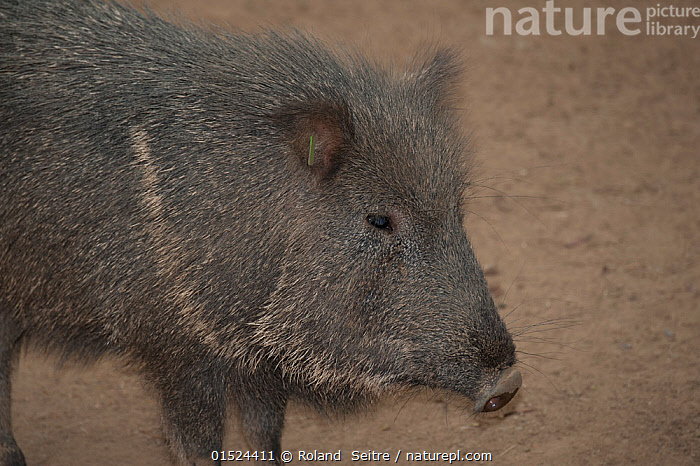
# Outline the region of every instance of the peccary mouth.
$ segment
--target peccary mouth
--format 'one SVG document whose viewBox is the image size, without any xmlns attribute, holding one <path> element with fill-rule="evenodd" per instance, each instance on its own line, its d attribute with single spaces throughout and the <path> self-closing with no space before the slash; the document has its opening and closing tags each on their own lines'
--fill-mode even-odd
<svg viewBox="0 0 700 466">
<path fill-rule="evenodd" d="M 493 385 L 481 396 L 476 400 L 475 407 L 475 413 L 497 411 L 506 405 L 515 395 L 522 384 L 522 378 L 519 371 L 510 368 L 504 371 Z"/>
</svg>

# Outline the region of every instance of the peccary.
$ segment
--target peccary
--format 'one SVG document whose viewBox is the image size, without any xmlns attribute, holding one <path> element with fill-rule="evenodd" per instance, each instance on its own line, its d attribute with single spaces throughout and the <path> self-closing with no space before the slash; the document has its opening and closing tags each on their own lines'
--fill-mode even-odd
<svg viewBox="0 0 700 466">
<path fill-rule="evenodd" d="M 434 49 L 402 73 L 387 70 L 356 53 L 335 51 L 301 32 L 240 34 L 168 22 L 151 13 L 93 1 L 0 1 L 0 464 L 24 464 L 24 458 L 12 435 L 10 416 L 10 373 L 22 344 L 86 362 L 108 355 L 136 369 L 160 398 L 164 430 L 176 459 L 189 463 L 210 459 L 214 450 L 220 450 L 229 400 L 253 449 L 278 453 L 287 401 L 297 400 L 330 415 L 361 409 L 384 395 L 418 387 L 444 389 L 475 400 L 475 412 L 500 409 L 520 387 L 513 341 L 497 312 L 462 223 L 472 157 L 454 106 L 453 88 L 459 77 L 459 62 L 450 49 Z"/>
</svg>

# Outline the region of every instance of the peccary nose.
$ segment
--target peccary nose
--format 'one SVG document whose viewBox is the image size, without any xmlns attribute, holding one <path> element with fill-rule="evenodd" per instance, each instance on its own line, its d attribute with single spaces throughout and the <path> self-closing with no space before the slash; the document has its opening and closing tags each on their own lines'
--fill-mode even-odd
<svg viewBox="0 0 700 466">
<path fill-rule="evenodd" d="M 492 412 L 500 409 L 508 403 L 516 394 L 522 383 L 522 378 L 520 372 L 511 368 L 503 372 L 498 380 L 477 402 L 475 408 L 475 412 Z"/>
</svg>

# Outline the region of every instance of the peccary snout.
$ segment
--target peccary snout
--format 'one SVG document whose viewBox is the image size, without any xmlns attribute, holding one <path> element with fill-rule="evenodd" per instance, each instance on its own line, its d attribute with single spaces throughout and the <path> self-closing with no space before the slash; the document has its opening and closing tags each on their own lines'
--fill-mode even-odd
<svg viewBox="0 0 700 466">
<path fill-rule="evenodd" d="M 515 395 L 522 384 L 522 380 L 520 372 L 511 368 L 504 371 L 499 378 L 494 386 L 487 391 L 482 397 L 476 400 L 475 405 L 475 413 L 496 411 L 504 407 Z"/>
</svg>

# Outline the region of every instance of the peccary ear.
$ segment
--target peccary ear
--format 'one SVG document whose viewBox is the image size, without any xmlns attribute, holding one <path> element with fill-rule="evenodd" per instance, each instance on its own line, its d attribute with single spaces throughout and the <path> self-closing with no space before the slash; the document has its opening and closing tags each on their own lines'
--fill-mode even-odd
<svg viewBox="0 0 700 466">
<path fill-rule="evenodd" d="M 273 115 L 273 120 L 277 122 L 295 160 L 302 168 L 314 174 L 319 181 L 324 181 L 330 179 L 342 163 L 343 154 L 350 144 L 354 133 L 351 115 L 346 103 L 342 101 L 338 102 L 324 101 L 303 102 L 285 106 Z"/>
<path fill-rule="evenodd" d="M 409 73 L 408 77 L 417 81 L 418 87 L 436 108 L 450 107 L 458 83 L 463 75 L 463 66 L 458 52 L 451 48 L 436 48 L 425 52 L 414 61 L 413 73 Z"/>
</svg>

